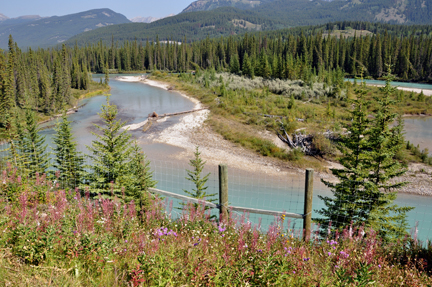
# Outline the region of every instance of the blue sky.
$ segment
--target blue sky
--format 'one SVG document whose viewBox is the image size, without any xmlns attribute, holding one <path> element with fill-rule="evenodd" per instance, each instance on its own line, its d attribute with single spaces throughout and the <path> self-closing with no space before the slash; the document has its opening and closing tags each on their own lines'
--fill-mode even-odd
<svg viewBox="0 0 432 287">
<path fill-rule="evenodd" d="M 13 1 L 0 0 L 0 13 L 11 18 L 24 15 L 59 16 L 75 13 L 98 8 L 108 8 L 124 15 L 129 19 L 134 17 L 141 16 L 145 17 L 149 16 L 158 17 L 166 16 L 173 13 L 177 14 L 195 0 L 107 0 L 103 1 L 99 0 L 74 0 L 70 1 L 48 0 L 11 0 Z"/>
</svg>

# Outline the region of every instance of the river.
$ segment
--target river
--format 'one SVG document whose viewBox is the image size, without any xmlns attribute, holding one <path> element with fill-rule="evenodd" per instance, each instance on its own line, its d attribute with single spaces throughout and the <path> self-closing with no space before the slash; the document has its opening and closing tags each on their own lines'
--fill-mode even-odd
<svg viewBox="0 0 432 287">
<path fill-rule="evenodd" d="M 391 83 L 391 85 L 396 87 L 407 88 L 423 90 L 432 90 L 432 84 L 413 83 L 407 82 L 401 82 L 395 81 Z M 365 81 L 367 85 L 374 85 L 383 86 L 385 85 L 385 81 L 379 80 L 369 80 L 365 79 L 364 81 Z M 354 79 L 350 79 L 346 78 L 345 80 L 347 81 L 354 82 Z M 357 83 L 360 83 L 360 80 L 357 80 Z"/>
<path fill-rule="evenodd" d="M 293 174 L 283 176 L 254 172 L 228 166 L 229 170 L 229 201 L 231 205 L 299 213 L 303 213 L 304 195 L 304 175 Z M 116 75 L 111 75 L 111 93 L 110 100 L 118 106 L 120 118 L 130 124 L 142 122 L 154 111 L 160 114 L 178 112 L 193 109 L 194 103 L 177 93 L 135 82 L 122 82 L 114 79 Z M 158 182 L 157 188 L 182 194 L 184 189 L 191 190 L 192 184 L 186 179 L 187 175 L 186 169 L 190 168 L 187 160 L 181 160 L 176 157 L 183 149 L 169 145 L 155 142 L 139 129 L 132 132 L 133 139 L 137 140 L 151 162 L 151 166 L 154 171 L 154 177 Z M 69 116 L 73 130 L 81 151 L 86 152 L 85 145 L 90 145 L 94 137 L 90 132 L 95 131 L 94 124 L 102 123 L 97 114 L 100 110 L 101 105 L 106 102 L 106 97 L 102 95 L 84 100 L 85 106 L 76 113 Z M 432 232 L 430 224 L 432 220 L 432 197 L 419 196 L 404 194 L 400 194 L 396 202 L 402 206 L 415 206 L 416 210 L 409 212 L 409 223 L 412 227 L 419 221 L 419 239 L 432 238 Z M 430 119 L 424 119 L 408 118 L 407 123 L 407 137 L 414 142 L 415 133 L 419 142 L 429 145 L 432 138 L 430 131 Z M 313 209 L 317 210 L 323 207 L 323 202 L 317 197 L 331 195 L 330 191 L 316 177 L 315 181 Z M 210 172 L 207 194 L 218 194 L 217 165 L 208 164 L 205 169 L 205 173 Z M 161 131 L 178 123 L 182 117 L 169 117 L 165 122 L 150 127 L 149 134 L 156 135 Z M 273 221 L 273 217 L 250 215 L 250 221 L 258 224 L 258 217 L 262 217 L 262 227 L 266 227 Z M 42 132 L 49 142 L 53 133 L 53 129 L 47 129 Z M 296 228 L 302 227 L 302 220 L 292 220 Z M 172 208 L 173 216 L 180 214 L 179 210 Z M 420 137 L 429 131 L 426 137 Z"/>
</svg>

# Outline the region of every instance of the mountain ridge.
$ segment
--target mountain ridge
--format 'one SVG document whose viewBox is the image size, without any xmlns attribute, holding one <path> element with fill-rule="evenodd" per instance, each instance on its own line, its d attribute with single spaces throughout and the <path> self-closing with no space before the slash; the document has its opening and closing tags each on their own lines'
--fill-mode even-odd
<svg viewBox="0 0 432 287">
<path fill-rule="evenodd" d="M 156 21 L 159 20 L 169 17 L 175 16 L 175 14 L 169 14 L 169 15 L 162 17 L 151 17 L 153 16 L 144 17 L 140 16 L 136 17 L 130 19 L 131 22 L 136 23 L 151 23 Z"/>
<path fill-rule="evenodd" d="M 70 14 L 62 16 L 54 16 L 12 25 L 0 25 L 0 48 L 6 49 L 10 33 L 17 43 L 18 42 L 21 48 L 30 47 L 34 48 L 54 46 L 63 42 L 75 35 L 87 31 L 97 29 L 101 27 L 118 24 L 129 23 L 131 22 L 123 15 L 115 12 L 108 8 L 94 9 L 78 13 Z"/>
<path fill-rule="evenodd" d="M 352 16 L 357 20 L 381 21 L 383 22 L 405 24 L 425 24 L 432 23 L 432 1 L 420 0 L 335 0 L 331 1 L 325 0 L 258 0 L 254 1 L 240 0 L 198 0 L 193 2 L 182 11 L 181 13 L 203 11 L 208 11 L 227 6 L 235 7 L 241 9 L 248 9 L 256 11 L 260 13 L 265 13 L 263 16 L 271 17 L 277 14 L 278 20 L 293 18 L 298 22 L 291 21 L 290 25 L 309 25 L 318 23 L 311 23 L 311 19 L 322 19 L 331 18 L 330 21 L 353 20 Z"/>
</svg>

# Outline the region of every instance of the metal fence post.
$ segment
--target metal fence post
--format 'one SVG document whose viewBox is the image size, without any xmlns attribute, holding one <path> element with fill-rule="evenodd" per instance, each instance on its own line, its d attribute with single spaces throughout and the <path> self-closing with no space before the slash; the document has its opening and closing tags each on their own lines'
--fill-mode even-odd
<svg viewBox="0 0 432 287">
<path fill-rule="evenodd" d="M 228 214 L 228 176 L 227 165 L 223 164 L 219 164 L 219 198 L 220 220 L 221 222 L 224 218 L 226 221 Z"/>
<path fill-rule="evenodd" d="M 311 223 L 312 213 L 313 191 L 313 178 L 314 170 L 312 169 L 306 169 L 305 184 L 305 191 L 304 212 L 303 228 L 304 232 L 304 239 L 307 240 L 310 238 L 311 232 Z"/>
</svg>

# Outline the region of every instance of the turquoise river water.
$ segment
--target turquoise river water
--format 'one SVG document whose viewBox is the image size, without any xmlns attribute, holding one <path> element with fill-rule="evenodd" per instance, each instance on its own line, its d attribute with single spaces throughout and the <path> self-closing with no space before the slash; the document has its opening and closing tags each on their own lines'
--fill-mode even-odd
<svg viewBox="0 0 432 287">
<path fill-rule="evenodd" d="M 229 167 L 229 200 L 231 205 L 300 213 L 303 213 L 304 181 L 304 175 L 296 175 L 280 176 L 273 174 L 264 174 Z M 113 79 L 117 75 L 112 75 L 110 83 L 111 89 L 110 100 L 118 106 L 120 118 L 129 124 L 142 122 L 155 110 L 158 114 L 178 112 L 192 109 L 194 105 L 191 101 L 177 93 L 149 86 L 142 83 L 123 82 Z M 156 143 L 149 139 L 149 135 L 156 135 L 162 130 L 178 123 L 181 117 L 169 117 L 165 122 L 151 127 L 147 134 L 139 130 L 132 132 L 132 137 L 137 140 L 151 162 L 151 166 L 154 171 L 154 177 L 158 182 L 157 188 L 177 193 L 184 194 L 183 189 L 191 190 L 192 185 L 184 178 L 187 176 L 188 160 L 178 159 L 177 155 L 183 152 L 184 149 L 160 143 Z M 86 105 L 77 113 L 70 115 L 69 119 L 73 122 L 73 131 L 82 151 L 86 152 L 85 145 L 90 145 L 94 137 L 90 132 L 95 130 L 93 124 L 99 124 L 100 120 L 97 114 L 100 110 L 101 105 L 106 102 L 106 97 L 102 95 L 85 100 Z M 432 197 L 400 194 L 396 202 L 402 206 L 415 206 L 415 210 L 409 213 L 409 224 L 414 227 L 418 221 L 419 238 L 423 239 L 432 238 L 431 222 L 432 218 Z M 431 118 L 418 119 L 409 117 L 406 121 L 407 131 L 407 138 L 413 142 L 418 142 L 426 147 L 432 145 Z M 326 196 L 332 194 L 316 177 L 314 187 L 314 210 L 324 207 L 318 195 Z M 211 173 L 208 183 L 208 194 L 218 193 L 217 166 L 208 164 L 205 171 Z M 259 221 L 258 217 L 262 218 L 262 224 L 264 228 L 270 224 L 274 218 L 263 216 L 250 215 L 249 220 L 257 225 Z M 53 133 L 52 129 L 47 129 L 43 131 L 49 142 Z M 297 228 L 302 226 L 302 220 L 292 220 L 291 225 Z M 173 208 L 171 212 L 173 216 L 178 216 L 180 210 Z M 174 200 L 174 207 L 179 203 Z"/>
</svg>

